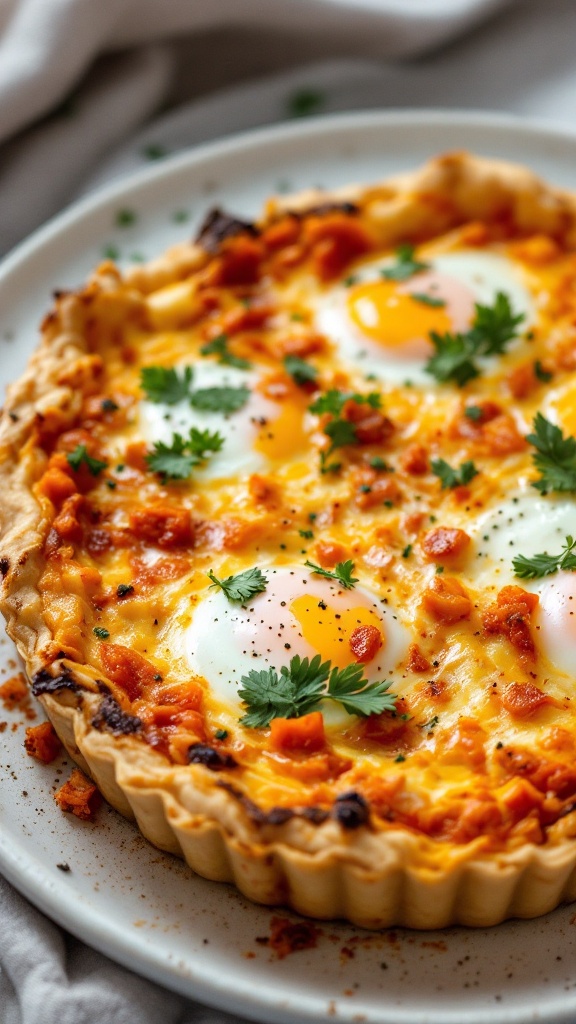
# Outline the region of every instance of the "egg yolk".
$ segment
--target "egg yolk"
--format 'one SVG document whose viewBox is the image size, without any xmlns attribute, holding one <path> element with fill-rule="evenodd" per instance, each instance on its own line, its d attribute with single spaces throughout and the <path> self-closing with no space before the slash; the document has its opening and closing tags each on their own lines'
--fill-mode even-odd
<svg viewBox="0 0 576 1024">
<path fill-rule="evenodd" d="M 397 347 L 413 341 L 427 338 L 432 331 L 442 334 L 452 329 L 452 322 L 445 305 L 430 305 L 407 292 L 400 289 L 395 282 L 383 280 L 362 284 L 351 289 L 347 304 L 350 318 L 361 333 L 387 347 Z M 414 293 L 420 294 L 414 285 Z"/>
<path fill-rule="evenodd" d="M 279 415 L 274 419 L 267 420 L 259 430 L 253 448 L 271 460 L 286 460 L 304 450 L 309 445 L 309 439 L 304 429 L 304 413 L 305 405 L 293 400 L 281 403 Z"/>
<path fill-rule="evenodd" d="M 372 609 L 364 606 L 353 607 L 342 610 L 336 607 L 330 607 L 322 597 L 314 594 L 306 594 L 294 599 L 290 605 L 290 611 L 299 624 L 303 638 L 323 660 L 330 660 L 332 665 L 342 669 L 356 661 L 350 642 L 353 632 L 361 626 L 374 626 L 379 632 L 385 647 L 384 627 L 381 619 Z"/>
</svg>

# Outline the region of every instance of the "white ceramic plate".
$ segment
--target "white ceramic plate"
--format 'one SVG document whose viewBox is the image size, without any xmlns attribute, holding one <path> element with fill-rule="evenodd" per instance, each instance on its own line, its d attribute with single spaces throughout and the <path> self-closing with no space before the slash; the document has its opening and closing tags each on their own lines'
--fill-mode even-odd
<svg viewBox="0 0 576 1024">
<path fill-rule="evenodd" d="M 296 917 L 249 904 L 232 889 L 196 878 L 181 863 L 149 846 L 131 825 L 110 809 L 102 810 L 98 825 L 85 824 L 58 812 L 50 795 L 68 769 L 60 763 L 45 768 L 27 757 L 22 748 L 24 714 L 0 712 L 9 725 L 0 735 L 0 869 L 32 902 L 73 933 L 120 962 L 180 992 L 235 1013 L 282 1024 L 315 1020 L 328 1015 L 351 1024 L 509 1024 L 536 1020 L 554 1024 L 576 1020 L 576 979 L 572 965 L 576 947 L 576 912 L 565 907 L 537 921 L 512 923 L 485 931 L 452 930 L 432 934 L 393 930 L 374 935 L 342 924 L 321 924 L 316 947 L 279 960 L 264 943 L 273 915 Z M 49 307 L 52 289 L 76 287 L 106 249 L 117 251 L 121 261 L 150 256 L 192 231 L 209 206 L 218 203 L 244 217 L 256 214 L 268 194 L 277 190 L 372 180 L 413 165 L 440 151 L 461 148 L 524 162 L 554 183 L 576 189 L 576 138 L 541 125 L 491 116 L 425 112 L 349 115 L 257 132 L 201 148 L 156 166 L 75 206 L 26 242 L 0 267 L 0 382 L 4 384 L 21 371 L 36 341 L 38 322 Z M 15 672 L 14 650 L 9 640 L 0 641 L 0 680 Z M 66 874 L 56 867 L 64 861 L 72 868 Z"/>
</svg>

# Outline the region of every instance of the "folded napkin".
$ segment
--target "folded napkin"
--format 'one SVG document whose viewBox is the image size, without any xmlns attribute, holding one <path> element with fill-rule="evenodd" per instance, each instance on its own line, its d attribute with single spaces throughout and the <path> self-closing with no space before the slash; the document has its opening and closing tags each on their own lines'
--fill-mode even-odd
<svg viewBox="0 0 576 1024">
<path fill-rule="evenodd" d="M 173 0 L 0 0 L 0 251 L 5 251 L 76 195 L 138 167 L 148 160 L 215 137 L 297 115 L 384 106 L 485 107 L 535 115 L 574 127 L 576 104 L 576 65 L 572 57 L 576 32 L 576 5 L 570 0 L 304 0 L 211 0 L 210 4 Z M 49 922 L 0 878 L 0 1024 L 223 1024 L 234 1018 L 173 995 L 117 966 Z M 432 50 L 491 14 L 492 21 L 441 50 Z M 154 121 L 148 120 L 166 102 L 173 110 Z"/>
</svg>

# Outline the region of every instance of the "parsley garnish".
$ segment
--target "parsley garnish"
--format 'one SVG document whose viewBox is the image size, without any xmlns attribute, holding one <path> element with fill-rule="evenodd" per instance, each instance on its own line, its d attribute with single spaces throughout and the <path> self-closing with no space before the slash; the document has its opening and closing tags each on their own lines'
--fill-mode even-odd
<svg viewBox="0 0 576 1024">
<path fill-rule="evenodd" d="M 420 303 L 433 308 L 440 308 L 445 307 L 446 303 L 443 299 L 431 295 L 427 293 L 411 292 L 410 297 L 414 300 Z"/>
<path fill-rule="evenodd" d="M 483 409 L 479 406 L 471 405 L 465 407 L 464 411 L 464 415 L 468 418 L 477 423 L 481 418 L 483 414 Z"/>
<path fill-rule="evenodd" d="M 314 414 L 328 414 L 333 417 L 323 428 L 324 432 L 330 439 L 331 443 L 327 450 L 320 452 L 320 465 L 321 473 L 336 472 L 341 468 L 341 463 L 329 461 L 331 456 L 336 449 L 357 442 L 357 434 L 355 424 L 341 417 L 346 401 L 352 401 L 358 404 L 366 404 L 375 409 L 379 409 L 381 405 L 381 396 L 377 391 L 366 394 L 344 392 L 336 389 L 332 389 L 319 396 L 308 408 Z"/>
<path fill-rule="evenodd" d="M 547 383 L 551 381 L 553 377 L 552 373 L 544 369 L 540 361 L 541 360 L 535 360 L 533 365 L 534 373 L 536 377 L 539 381 L 543 383 Z"/>
<path fill-rule="evenodd" d="M 240 720 L 243 725 L 253 728 L 267 727 L 273 719 L 278 717 L 293 718 L 302 716 L 315 709 L 322 700 L 331 699 L 341 704 L 348 713 L 364 717 L 386 711 L 395 712 L 397 695 L 388 693 L 391 681 L 369 683 L 363 676 L 363 666 L 356 664 L 348 666 L 342 670 L 331 667 L 331 661 L 322 663 L 320 654 L 311 660 L 297 656 L 291 659 L 289 667 L 283 665 L 278 673 L 275 667 L 260 671 L 253 670 L 241 678 L 241 688 L 238 692 L 240 697 L 248 707 L 248 711 Z"/>
<path fill-rule="evenodd" d="M 212 581 L 210 589 L 217 587 L 223 591 L 228 600 L 238 602 L 244 602 L 253 596 L 264 591 L 269 581 L 259 568 L 255 567 L 229 577 L 223 580 L 218 579 L 210 570 L 207 575 Z"/>
<path fill-rule="evenodd" d="M 94 627 L 93 632 L 98 638 L 103 640 L 109 638 L 110 634 L 108 630 L 102 627 Z"/>
<path fill-rule="evenodd" d="M 424 368 L 440 382 L 453 381 L 460 386 L 479 375 L 480 371 L 475 361 L 477 357 L 494 355 L 503 353 L 508 342 L 516 336 L 516 329 L 525 317 L 522 313 L 514 315 L 508 298 L 503 292 L 498 292 L 493 306 L 475 304 L 475 316 L 470 330 L 464 334 L 452 334 L 448 332 L 442 335 L 434 331 L 429 334 L 436 351 Z"/>
<path fill-rule="evenodd" d="M 283 361 L 284 367 L 287 372 L 293 379 L 298 386 L 308 383 L 316 381 L 318 373 L 317 369 L 299 357 L 291 355 L 286 355 Z"/>
<path fill-rule="evenodd" d="M 515 573 L 519 578 L 528 579 L 536 578 L 552 574 L 560 570 L 576 571 L 576 555 L 574 551 L 576 540 L 569 535 L 565 538 L 565 544 L 558 556 L 549 556 L 546 552 L 534 555 L 530 558 L 520 555 L 513 558 L 513 566 Z"/>
<path fill-rule="evenodd" d="M 134 591 L 134 586 L 129 584 L 118 584 L 116 591 L 118 598 L 123 598 L 127 596 Z"/>
<path fill-rule="evenodd" d="M 208 458 L 209 454 L 218 452 L 224 444 L 224 438 L 218 433 L 213 433 L 193 427 L 187 438 L 183 438 L 179 433 L 174 434 L 170 445 L 160 442 L 156 442 L 152 452 L 146 456 L 146 462 L 151 470 L 161 475 L 164 482 L 167 478 L 176 479 L 187 479 L 195 467 Z"/>
<path fill-rule="evenodd" d="M 226 729 L 218 728 L 214 734 L 215 739 L 221 740 L 225 740 L 228 736 L 228 732 Z"/>
<path fill-rule="evenodd" d="M 210 355 L 214 355 L 218 357 L 218 363 L 231 366 L 241 369 L 247 370 L 251 368 L 251 363 L 247 360 L 233 355 L 228 348 L 228 336 L 223 333 L 201 347 L 200 352 L 203 356 Z"/>
<path fill-rule="evenodd" d="M 148 399 L 153 402 L 173 405 L 189 397 L 193 378 L 193 371 L 191 366 L 185 367 L 181 377 L 176 369 L 159 366 L 150 366 L 142 369 L 140 384 Z"/>
<path fill-rule="evenodd" d="M 442 489 L 454 488 L 469 483 L 479 472 L 472 461 L 466 461 L 461 464 L 458 470 L 453 469 L 445 460 L 441 459 L 431 460 L 431 467 L 433 474 L 437 476 L 440 480 Z"/>
<path fill-rule="evenodd" d="M 526 440 L 537 449 L 533 457 L 533 464 L 542 476 L 531 484 L 543 494 L 549 491 L 558 491 L 571 492 L 576 491 L 576 438 L 570 436 L 565 438 L 560 428 L 547 420 L 541 413 L 537 413 L 533 422 L 534 433 L 527 435 Z"/>
<path fill-rule="evenodd" d="M 251 391 L 245 386 L 237 387 L 222 386 L 199 389 L 193 392 L 190 398 L 190 404 L 198 410 L 208 412 L 219 412 L 225 414 L 230 414 L 239 410 L 247 403 Z"/>
<path fill-rule="evenodd" d="M 131 226 L 137 221 L 137 215 L 133 210 L 125 208 L 118 211 L 116 215 L 116 226 L 124 228 Z"/>
<path fill-rule="evenodd" d="M 355 567 L 352 559 L 337 563 L 333 572 L 327 570 L 311 561 L 307 560 L 304 564 L 316 574 L 329 579 L 336 580 L 345 589 L 352 589 L 358 580 L 352 576 Z"/>
<path fill-rule="evenodd" d="M 314 535 L 313 531 L 308 529 L 300 529 L 299 534 L 302 538 L 307 539 L 313 539 Z"/>
<path fill-rule="evenodd" d="M 78 471 L 83 463 L 86 465 L 89 471 L 92 476 L 97 476 L 101 471 L 107 467 L 108 463 L 104 461 L 89 456 L 85 445 L 79 443 L 73 451 L 67 454 L 66 458 L 68 463 L 74 471 Z"/>
<path fill-rule="evenodd" d="M 419 261 L 414 258 L 414 246 L 407 244 L 399 246 L 396 250 L 396 262 L 390 266 L 385 268 L 380 271 L 381 277 L 388 280 L 401 281 L 405 281 L 416 274 L 429 268 L 429 264 Z"/>
</svg>

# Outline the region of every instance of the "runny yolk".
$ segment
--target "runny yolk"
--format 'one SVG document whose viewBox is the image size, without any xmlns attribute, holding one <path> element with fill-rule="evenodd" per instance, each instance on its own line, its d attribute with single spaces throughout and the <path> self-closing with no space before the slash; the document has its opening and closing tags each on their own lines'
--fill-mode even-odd
<svg viewBox="0 0 576 1024">
<path fill-rule="evenodd" d="M 418 282 L 416 277 L 410 291 L 392 281 L 382 280 L 364 283 L 350 289 L 347 305 L 350 318 L 361 333 L 386 347 L 395 348 L 411 342 L 427 340 L 431 331 L 443 334 L 454 328 L 446 306 L 430 305 L 414 297 L 411 293 L 420 294 Z"/>
<path fill-rule="evenodd" d="M 382 636 L 382 649 L 386 642 L 382 620 L 372 609 L 364 606 L 351 607 L 343 610 L 329 605 L 319 596 L 312 594 L 307 594 L 298 597 L 291 603 L 290 610 L 300 626 L 303 638 L 321 657 L 341 669 L 357 661 L 350 647 L 350 638 L 353 632 L 361 626 L 375 626 Z"/>
<path fill-rule="evenodd" d="M 303 423 L 303 409 L 299 402 L 287 401 L 281 404 L 279 415 L 274 419 L 270 419 L 262 426 L 254 443 L 254 448 L 271 460 L 283 460 L 293 456 L 307 447 L 309 442 Z"/>
</svg>

